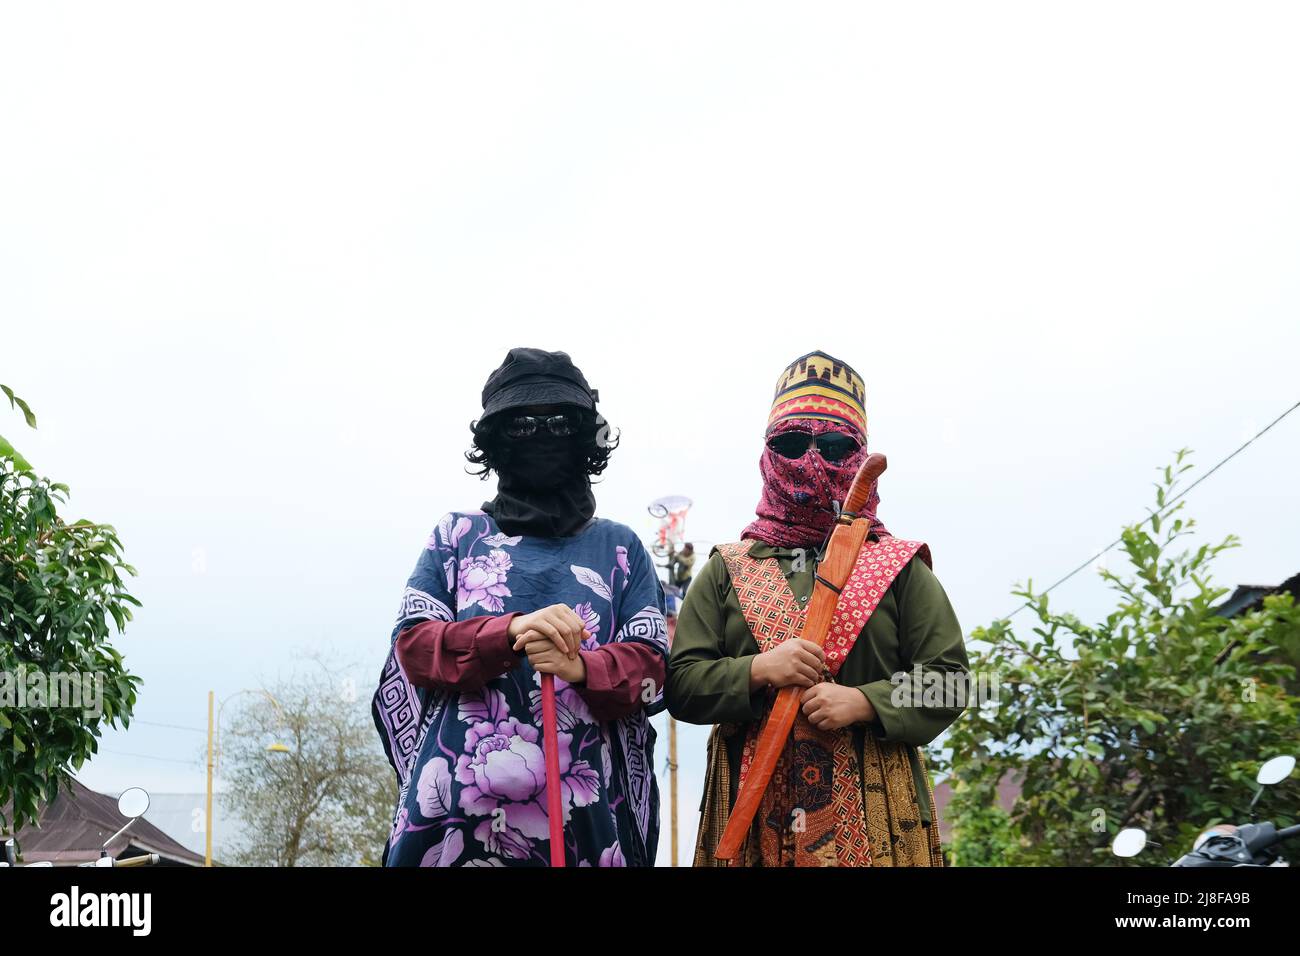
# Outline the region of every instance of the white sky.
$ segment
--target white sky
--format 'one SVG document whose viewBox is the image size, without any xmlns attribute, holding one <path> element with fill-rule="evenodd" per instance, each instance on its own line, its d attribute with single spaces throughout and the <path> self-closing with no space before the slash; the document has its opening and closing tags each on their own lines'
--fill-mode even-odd
<svg viewBox="0 0 1300 956">
<path fill-rule="evenodd" d="M 0 3 L 0 378 L 35 406 L 38 433 L 5 415 L 2 430 L 40 470 L 73 486 L 72 513 L 115 523 L 140 574 L 133 590 L 146 604 L 118 645 L 144 682 L 139 719 L 202 727 L 209 687 L 221 697 L 289 672 L 302 649 L 329 648 L 353 660 L 360 694 L 367 697 L 384 654 L 400 590 L 428 531 L 445 510 L 478 505 L 492 490 L 461 471 L 482 381 L 514 344 L 566 349 L 584 369 L 624 439 L 598 492 L 599 512 L 651 534 L 645 503 L 668 492 L 695 498 L 688 530 L 699 541 L 733 540 L 753 512 L 762 426 L 775 377 L 792 358 L 818 347 L 854 363 L 867 379 L 872 447 L 890 456 L 881 513 L 895 533 L 927 540 L 965 628 L 1010 611 L 1014 581 L 1055 579 L 1145 512 L 1155 468 L 1186 444 L 1206 467 L 1295 401 L 1300 297 L 1299 15 L 1291 4 L 707 4 Z M 1219 583 L 1275 583 L 1297 571 L 1297 413 L 1194 492 L 1189 505 L 1208 534 L 1240 533 L 1246 545 L 1221 561 Z M 82 778 L 99 789 L 201 790 L 200 734 L 140 724 L 109 736 Z M 681 848 L 689 860 L 700 788 L 704 729 L 682 728 Z M 1105 588 L 1084 573 L 1057 594 L 1087 617 L 1105 610 Z"/>
</svg>

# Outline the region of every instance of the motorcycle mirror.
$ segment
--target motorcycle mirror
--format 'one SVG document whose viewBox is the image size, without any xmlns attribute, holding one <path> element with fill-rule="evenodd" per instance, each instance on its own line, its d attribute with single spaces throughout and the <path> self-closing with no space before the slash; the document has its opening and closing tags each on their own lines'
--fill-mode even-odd
<svg viewBox="0 0 1300 956">
<path fill-rule="evenodd" d="M 1145 847 L 1147 843 L 1147 834 L 1140 828 L 1126 828 L 1118 833 L 1112 842 L 1111 849 L 1114 855 L 1123 858 L 1130 858 L 1139 854 Z"/>
<path fill-rule="evenodd" d="M 150 804 L 149 794 L 144 789 L 136 787 L 123 791 L 118 798 L 118 809 L 122 816 L 130 818 L 137 818 L 144 815 Z"/>
<path fill-rule="evenodd" d="M 1269 786 L 1280 782 L 1290 776 L 1296 765 L 1296 760 L 1294 756 L 1282 755 L 1270 759 L 1262 765 L 1257 775 L 1256 782 L 1262 786 Z"/>
</svg>

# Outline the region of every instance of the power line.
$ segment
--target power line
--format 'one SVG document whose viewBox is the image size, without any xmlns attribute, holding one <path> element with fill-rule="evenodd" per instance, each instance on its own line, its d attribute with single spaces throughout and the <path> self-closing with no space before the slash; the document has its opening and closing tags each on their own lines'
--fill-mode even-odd
<svg viewBox="0 0 1300 956">
<path fill-rule="evenodd" d="M 137 719 L 132 723 L 171 729 L 190 731 L 207 734 L 207 729 L 193 726 L 181 725 Z"/>
<path fill-rule="evenodd" d="M 187 760 L 142 754 L 122 752 L 113 750 L 101 749 L 99 753 L 111 754 L 117 756 L 123 756 L 141 759 L 148 759 L 158 761 L 178 763 L 185 764 L 189 766 L 193 766 L 199 762 L 197 759 Z"/>
<path fill-rule="evenodd" d="M 1300 407 L 1299 400 L 1262 429 L 1221 460 L 1182 491 L 1167 502 L 1163 508 L 1137 523 L 1135 527 L 1140 527 L 1158 516 L 1163 516 L 1179 501 L 1233 458 L 1293 412 Z M 1121 535 L 1084 562 L 1040 592 L 1040 596 L 1045 596 L 1075 575 L 1089 567 L 1099 558 L 1124 540 Z M 1031 605 L 1027 600 L 1001 619 L 1007 620 Z"/>
</svg>

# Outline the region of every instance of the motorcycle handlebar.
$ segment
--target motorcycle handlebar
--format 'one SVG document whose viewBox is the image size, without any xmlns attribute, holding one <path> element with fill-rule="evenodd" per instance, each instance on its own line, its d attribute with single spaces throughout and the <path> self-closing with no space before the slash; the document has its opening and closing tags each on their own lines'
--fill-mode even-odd
<svg viewBox="0 0 1300 956">
<path fill-rule="evenodd" d="M 1300 834 L 1300 823 L 1291 827 L 1285 828 L 1277 832 L 1275 843 L 1281 841 Z"/>
<path fill-rule="evenodd" d="M 158 853 L 149 853 L 123 859 L 116 859 L 106 855 L 93 862 L 80 864 L 81 867 L 100 867 L 109 868 L 134 867 L 157 864 L 161 859 Z"/>
</svg>

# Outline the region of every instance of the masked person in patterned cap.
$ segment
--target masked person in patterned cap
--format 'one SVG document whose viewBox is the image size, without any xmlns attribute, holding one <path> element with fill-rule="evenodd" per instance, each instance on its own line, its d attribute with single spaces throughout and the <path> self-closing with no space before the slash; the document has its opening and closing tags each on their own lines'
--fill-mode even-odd
<svg viewBox="0 0 1300 956">
<path fill-rule="evenodd" d="M 969 669 L 961 630 L 945 593 L 932 572 L 927 546 L 894 538 L 876 516 L 880 498 L 874 492 L 863 514 L 872 524 L 863 552 L 886 560 L 858 560 L 839 600 L 834 625 L 842 636 L 824 649 L 799 637 L 822 550 L 857 471 L 866 458 L 867 429 L 862 378 L 845 363 L 818 351 L 795 360 L 779 377 L 760 464 L 764 485 L 755 520 L 743 530 L 741 542 L 717 546 L 696 578 L 679 613 L 668 670 L 667 705 L 676 719 L 712 725 L 695 866 L 719 865 L 715 849 L 750 763 L 760 726 L 780 687 L 803 687 L 800 714 L 760 806 L 739 862 L 761 866 L 942 866 L 937 815 L 921 749 L 958 717 L 965 702 L 932 692 L 934 678 L 965 680 Z"/>
<path fill-rule="evenodd" d="M 615 444 L 596 411 L 597 396 L 565 353 L 518 348 L 488 379 L 468 461 L 498 475 L 497 495 L 478 509 L 451 511 L 436 523 L 407 582 L 372 712 L 399 787 L 394 823 L 383 857 L 387 866 L 546 866 L 550 858 L 546 769 L 542 745 L 540 674 L 555 675 L 561 789 L 566 866 L 652 866 L 658 842 L 658 798 L 649 715 L 661 707 L 667 649 L 663 595 L 653 563 L 636 534 L 625 525 L 596 517 L 590 477 L 603 471 Z"/>
</svg>

